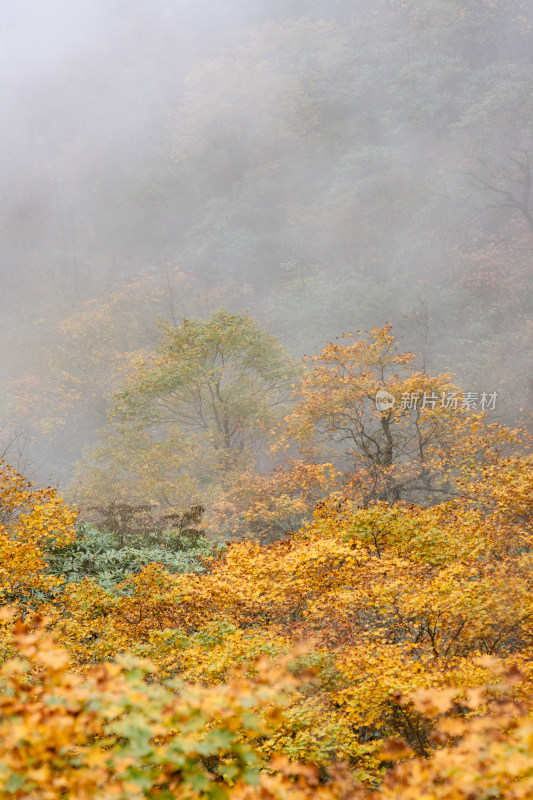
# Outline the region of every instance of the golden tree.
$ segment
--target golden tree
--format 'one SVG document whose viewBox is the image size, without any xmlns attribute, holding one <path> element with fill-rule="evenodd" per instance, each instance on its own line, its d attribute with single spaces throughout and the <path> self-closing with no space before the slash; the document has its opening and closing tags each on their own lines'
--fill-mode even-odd
<svg viewBox="0 0 533 800">
<path fill-rule="evenodd" d="M 472 469 L 497 459 L 507 443 L 515 441 L 516 434 L 489 422 L 484 410 L 474 409 L 469 393 L 463 393 L 447 374 L 433 376 L 415 369 L 413 353 L 400 353 L 390 326 L 371 330 L 366 340 L 347 334 L 343 338 L 348 341 L 327 345 L 318 356 L 309 357 L 310 369 L 304 379 L 296 407 L 288 418 L 284 442 L 286 448 L 294 441 L 308 460 L 318 461 L 325 458 L 345 474 L 342 491 L 366 506 L 376 501 L 396 502 L 400 499 L 433 502 L 442 500 L 455 492 L 454 481 L 464 469 Z"/>
</svg>

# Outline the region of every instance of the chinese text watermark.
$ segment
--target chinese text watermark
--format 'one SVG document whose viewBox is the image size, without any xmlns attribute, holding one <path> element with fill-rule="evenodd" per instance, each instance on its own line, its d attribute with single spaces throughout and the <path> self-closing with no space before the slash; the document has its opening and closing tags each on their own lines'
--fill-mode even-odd
<svg viewBox="0 0 533 800">
<path fill-rule="evenodd" d="M 407 410 L 422 410 L 427 409 L 434 410 L 438 408 L 450 410 L 490 411 L 495 410 L 498 396 L 498 392 L 448 392 L 444 391 L 439 394 L 432 392 L 408 392 L 402 393 L 399 408 Z M 387 411 L 397 403 L 393 395 L 384 390 L 378 390 L 375 398 L 376 408 L 380 411 Z"/>
</svg>

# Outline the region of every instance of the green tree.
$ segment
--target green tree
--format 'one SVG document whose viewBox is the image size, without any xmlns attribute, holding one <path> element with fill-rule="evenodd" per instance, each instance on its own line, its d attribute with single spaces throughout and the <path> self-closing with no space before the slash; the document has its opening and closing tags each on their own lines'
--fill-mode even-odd
<svg viewBox="0 0 533 800">
<path fill-rule="evenodd" d="M 221 489 L 228 488 L 245 470 L 269 466 L 266 453 L 287 410 L 291 390 L 300 370 L 274 338 L 258 328 L 248 315 L 218 311 L 208 320 L 184 320 L 178 327 L 162 322 L 162 338 L 156 351 L 151 357 L 138 364 L 136 374 L 127 387 L 116 395 L 100 445 L 78 470 L 77 489 L 82 502 L 104 502 L 110 499 L 155 503 L 162 506 L 183 508 L 184 502 L 204 504 Z"/>
</svg>

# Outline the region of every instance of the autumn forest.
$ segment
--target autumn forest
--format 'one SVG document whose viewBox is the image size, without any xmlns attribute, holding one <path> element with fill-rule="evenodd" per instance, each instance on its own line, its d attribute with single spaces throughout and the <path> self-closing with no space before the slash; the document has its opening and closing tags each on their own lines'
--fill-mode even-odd
<svg viewBox="0 0 533 800">
<path fill-rule="evenodd" d="M 2 34 L 6 83 L 0 91 L 6 123 L 0 155 L 2 222 L 0 489 L 0 800 L 526 800 L 533 797 L 533 376 L 533 6 L 529 0 L 269 0 L 68 3 L 56 0 L 46 9 L 34 0 L 6 11 Z"/>
</svg>

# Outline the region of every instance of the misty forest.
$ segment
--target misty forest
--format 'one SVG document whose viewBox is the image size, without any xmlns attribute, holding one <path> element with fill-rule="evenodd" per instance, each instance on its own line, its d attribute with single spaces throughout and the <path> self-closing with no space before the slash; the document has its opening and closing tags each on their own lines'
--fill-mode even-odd
<svg viewBox="0 0 533 800">
<path fill-rule="evenodd" d="M 526 800 L 533 797 L 533 138 L 533 1 L 527 0 L 82 0 L 5 0 L 0 28 L 2 76 L 0 396 L 0 800 Z"/>
</svg>

